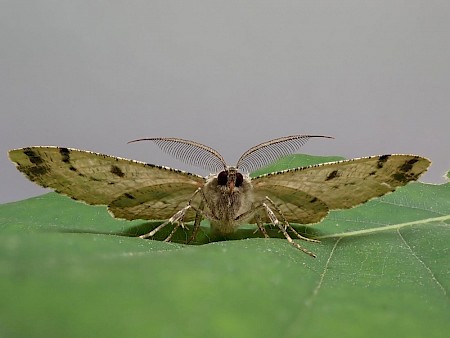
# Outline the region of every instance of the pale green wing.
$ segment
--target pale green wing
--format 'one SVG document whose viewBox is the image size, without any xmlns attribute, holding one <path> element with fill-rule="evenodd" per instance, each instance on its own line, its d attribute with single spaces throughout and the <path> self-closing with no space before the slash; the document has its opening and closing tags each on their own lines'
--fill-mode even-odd
<svg viewBox="0 0 450 338">
<path fill-rule="evenodd" d="M 298 190 L 284 186 L 267 184 L 253 189 L 255 200 L 255 202 L 265 202 L 265 197 L 268 196 L 277 206 L 281 211 L 285 219 L 290 222 L 305 224 L 313 223 L 317 223 L 327 215 L 329 210 L 327 206 L 323 201 L 300 190 Z M 270 221 L 265 213 L 259 213 L 265 223 L 270 222 Z"/>
<path fill-rule="evenodd" d="M 128 191 L 120 196 L 108 205 L 109 211 L 116 217 L 130 220 L 137 219 L 162 220 L 167 219 L 172 216 L 178 211 L 186 207 L 190 198 L 192 198 L 194 193 L 192 184 L 181 182 L 156 184 Z M 187 222 L 195 219 L 195 212 L 189 208 L 183 219 Z"/>
<path fill-rule="evenodd" d="M 398 187 L 406 184 L 411 181 L 417 180 L 420 175 L 426 171 L 431 162 L 425 158 L 413 155 L 382 155 L 328 163 L 282 171 L 256 177 L 252 181 L 255 191 L 262 189 L 267 190 L 268 186 L 281 186 L 301 191 L 320 200 L 327 205 L 330 210 L 350 208 L 374 198 L 393 191 Z M 290 221 L 296 222 L 295 218 Z M 305 204 L 305 208 L 310 207 Z"/>
<path fill-rule="evenodd" d="M 23 173 L 32 181 L 44 187 L 49 187 L 74 199 L 83 201 L 89 204 L 97 204 L 108 205 L 124 196 L 135 194 L 143 189 L 147 189 L 145 197 L 141 192 L 135 196 L 143 203 L 147 197 L 145 219 L 167 219 L 180 210 L 180 201 L 184 200 L 184 207 L 197 188 L 203 186 L 204 178 L 200 176 L 173 169 L 81 150 L 56 147 L 28 147 L 9 151 L 10 160 L 16 163 L 17 169 Z M 167 205 L 162 209 L 159 204 L 159 196 L 153 194 L 162 189 L 167 195 Z M 134 219 L 135 213 L 128 214 L 124 211 L 120 214 L 122 218 Z M 154 217 L 151 210 L 154 204 L 156 211 Z M 175 198 L 177 202 L 170 204 L 170 198 Z M 114 214 L 118 206 L 114 205 Z"/>
</svg>

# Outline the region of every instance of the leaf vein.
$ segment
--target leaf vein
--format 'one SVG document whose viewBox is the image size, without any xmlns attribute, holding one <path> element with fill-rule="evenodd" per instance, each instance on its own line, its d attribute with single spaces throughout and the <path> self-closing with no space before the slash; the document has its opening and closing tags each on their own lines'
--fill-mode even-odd
<svg viewBox="0 0 450 338">
<path fill-rule="evenodd" d="M 445 216 L 423 219 L 415 221 L 400 223 L 388 225 L 382 227 L 353 231 L 342 233 L 332 234 L 321 236 L 316 237 L 316 239 L 335 238 L 349 237 L 361 235 L 366 235 L 379 232 L 391 230 L 396 230 L 405 227 L 410 226 L 430 223 L 437 222 L 444 222 L 450 219 L 450 215 L 445 215 Z"/>
<path fill-rule="evenodd" d="M 313 291 L 311 296 L 305 301 L 305 305 L 309 307 L 312 303 L 313 299 L 317 296 L 320 290 L 324 280 L 325 276 L 328 271 L 328 268 L 331 260 L 334 254 L 336 248 L 342 238 L 338 238 L 333 247 L 328 258 L 326 263 L 325 264 L 324 269 L 316 286 Z"/>
<path fill-rule="evenodd" d="M 432 281 L 434 281 L 441 290 L 443 293 L 445 297 L 447 293 L 447 292 L 443 285 L 439 282 L 430 268 L 424 261 L 420 259 L 414 251 L 413 249 L 407 242 L 403 236 L 400 231 L 400 229 L 396 229 L 399 236 L 402 241 L 407 247 L 408 249 L 416 260 L 423 266 L 431 277 Z"/>
<path fill-rule="evenodd" d="M 423 208 L 415 206 L 411 206 L 409 205 L 391 202 L 383 200 L 382 199 L 379 203 L 391 205 L 398 207 L 406 208 L 424 211 L 427 212 L 431 212 L 438 215 L 444 216 L 446 214 L 433 210 L 431 210 L 428 208 L 423 207 Z"/>
</svg>

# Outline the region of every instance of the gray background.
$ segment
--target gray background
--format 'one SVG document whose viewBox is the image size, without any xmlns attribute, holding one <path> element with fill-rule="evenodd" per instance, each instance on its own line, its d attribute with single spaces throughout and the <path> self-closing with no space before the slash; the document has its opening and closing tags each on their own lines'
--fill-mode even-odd
<svg viewBox="0 0 450 338">
<path fill-rule="evenodd" d="M 321 155 L 341 155 L 348 158 L 387 153 L 414 153 L 429 157 L 435 163 L 423 181 L 443 183 L 442 175 L 450 168 L 449 146 L 450 104 L 450 1 L 317 1 L 230 1 L 61 1 L 1 1 L 0 5 L 0 202 L 14 201 L 46 192 L 25 179 L 8 160 L 6 153 L 8 149 L 32 145 L 57 145 L 90 150 L 204 173 L 183 165 L 163 154 L 152 143 L 126 144 L 129 140 L 141 137 L 169 136 L 193 139 L 218 149 L 231 164 L 248 148 L 262 141 L 281 136 L 300 133 L 333 135 L 336 140 L 312 140 L 301 151 Z"/>
</svg>

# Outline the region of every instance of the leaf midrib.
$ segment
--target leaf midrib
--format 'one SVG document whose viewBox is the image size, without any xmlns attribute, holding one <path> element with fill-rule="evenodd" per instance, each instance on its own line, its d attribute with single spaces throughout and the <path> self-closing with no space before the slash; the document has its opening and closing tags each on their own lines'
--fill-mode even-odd
<svg viewBox="0 0 450 338">
<path fill-rule="evenodd" d="M 348 232 L 331 234 L 320 236 L 314 237 L 314 239 L 339 238 L 350 237 L 364 235 L 386 231 L 392 230 L 396 230 L 404 227 L 424 224 L 436 222 L 442 222 L 450 219 L 450 215 L 443 215 L 445 216 L 435 217 L 407 222 L 387 225 L 380 227 L 373 228 Z"/>
</svg>

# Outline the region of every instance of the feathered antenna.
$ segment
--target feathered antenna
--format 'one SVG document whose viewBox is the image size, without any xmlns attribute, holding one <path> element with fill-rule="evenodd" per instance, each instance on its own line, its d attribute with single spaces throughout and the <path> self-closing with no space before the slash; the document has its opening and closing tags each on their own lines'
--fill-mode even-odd
<svg viewBox="0 0 450 338">
<path fill-rule="evenodd" d="M 311 135 L 293 135 L 291 136 L 283 137 L 271 140 L 252 147 L 243 154 L 238 161 L 236 167 L 244 171 L 251 172 L 275 161 L 281 157 L 286 155 L 293 154 L 311 138 L 334 138 L 329 136 Z"/>
<path fill-rule="evenodd" d="M 205 145 L 193 141 L 176 138 L 144 138 L 130 141 L 129 143 L 144 141 L 152 141 L 156 143 L 160 149 L 183 162 L 187 164 L 203 168 L 212 172 L 219 172 L 227 167 L 225 160 L 217 151 Z"/>
</svg>

